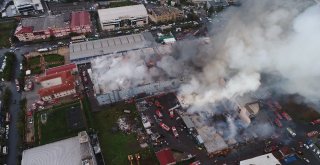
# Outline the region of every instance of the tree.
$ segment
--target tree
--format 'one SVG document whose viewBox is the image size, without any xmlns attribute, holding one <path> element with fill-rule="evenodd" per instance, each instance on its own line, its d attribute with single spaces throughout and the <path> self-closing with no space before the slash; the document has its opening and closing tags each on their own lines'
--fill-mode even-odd
<svg viewBox="0 0 320 165">
<path fill-rule="evenodd" d="M 211 6 L 208 11 L 208 16 L 211 16 L 213 14 L 214 10 L 213 6 Z"/>
</svg>

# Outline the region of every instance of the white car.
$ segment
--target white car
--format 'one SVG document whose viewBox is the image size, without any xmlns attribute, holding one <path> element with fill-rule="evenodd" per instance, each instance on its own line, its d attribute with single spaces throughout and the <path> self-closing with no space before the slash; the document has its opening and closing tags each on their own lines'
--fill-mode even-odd
<svg viewBox="0 0 320 165">
<path fill-rule="evenodd" d="M 309 146 L 305 144 L 303 146 L 307 149 L 309 149 Z"/>
<path fill-rule="evenodd" d="M 302 158 L 308 163 L 310 163 L 310 160 L 306 158 Z"/>
</svg>

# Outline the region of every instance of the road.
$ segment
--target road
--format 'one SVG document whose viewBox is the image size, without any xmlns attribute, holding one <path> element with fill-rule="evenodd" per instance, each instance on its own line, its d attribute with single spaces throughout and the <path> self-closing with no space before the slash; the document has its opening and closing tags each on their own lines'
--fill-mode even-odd
<svg viewBox="0 0 320 165">
<path fill-rule="evenodd" d="M 18 148 L 19 148 L 18 144 L 19 140 L 18 131 L 16 125 L 16 123 L 18 119 L 18 115 L 20 110 L 19 107 L 19 102 L 21 98 L 21 94 L 20 93 L 16 91 L 16 86 L 14 80 L 14 79 L 18 77 L 20 73 L 19 64 L 21 63 L 22 59 L 22 55 L 27 52 L 29 52 L 36 49 L 40 47 L 44 47 L 43 45 L 35 44 L 36 45 L 28 46 L 23 46 L 19 48 L 21 49 L 15 52 L 17 58 L 17 62 L 15 66 L 15 73 L 13 81 L 3 83 L 11 90 L 12 94 L 12 100 L 10 109 L 11 119 L 9 126 L 10 126 L 9 134 L 8 147 L 8 151 L 9 151 L 7 159 L 7 164 L 9 165 L 13 165 L 17 164 L 18 156 L 19 152 Z M 9 51 L 9 49 L 0 49 L 0 57 L 2 57 L 3 56 L 5 52 Z M 13 100 L 16 100 L 16 104 L 14 104 Z"/>
</svg>

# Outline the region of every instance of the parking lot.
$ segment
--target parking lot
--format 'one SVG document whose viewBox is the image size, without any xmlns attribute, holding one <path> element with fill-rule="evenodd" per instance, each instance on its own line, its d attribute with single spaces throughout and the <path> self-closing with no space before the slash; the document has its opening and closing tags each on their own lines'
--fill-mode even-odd
<svg viewBox="0 0 320 165">
<path fill-rule="evenodd" d="M 164 148 L 168 147 L 176 151 L 180 151 L 182 153 L 186 155 L 190 154 L 194 156 L 196 155 L 199 157 L 207 157 L 206 153 L 198 144 L 185 125 L 183 121 L 178 114 L 177 111 L 182 111 L 179 104 L 174 94 L 170 93 L 152 97 L 144 98 L 137 100 L 137 107 L 142 117 L 142 120 L 146 128 L 147 127 L 146 131 L 149 135 L 151 140 L 150 141 L 154 148 L 155 152 Z M 150 127 L 145 124 L 150 121 Z"/>
</svg>

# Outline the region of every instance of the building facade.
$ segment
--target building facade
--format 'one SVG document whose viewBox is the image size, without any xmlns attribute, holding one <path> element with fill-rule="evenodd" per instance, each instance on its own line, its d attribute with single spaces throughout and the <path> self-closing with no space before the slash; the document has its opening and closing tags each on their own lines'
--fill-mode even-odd
<svg viewBox="0 0 320 165">
<path fill-rule="evenodd" d="M 178 9 L 173 7 L 168 7 L 162 6 L 160 7 L 156 7 L 149 9 L 149 17 L 151 21 L 156 23 L 161 22 L 175 21 L 184 18 L 184 12 Z"/>
<path fill-rule="evenodd" d="M 133 27 L 142 26 L 148 24 L 148 16 L 146 8 L 142 5 L 134 5 L 132 6 L 128 6 L 112 8 L 98 10 L 98 12 L 100 23 L 102 30 L 106 30 L 110 31 L 111 30 L 115 30 Z"/>
</svg>

